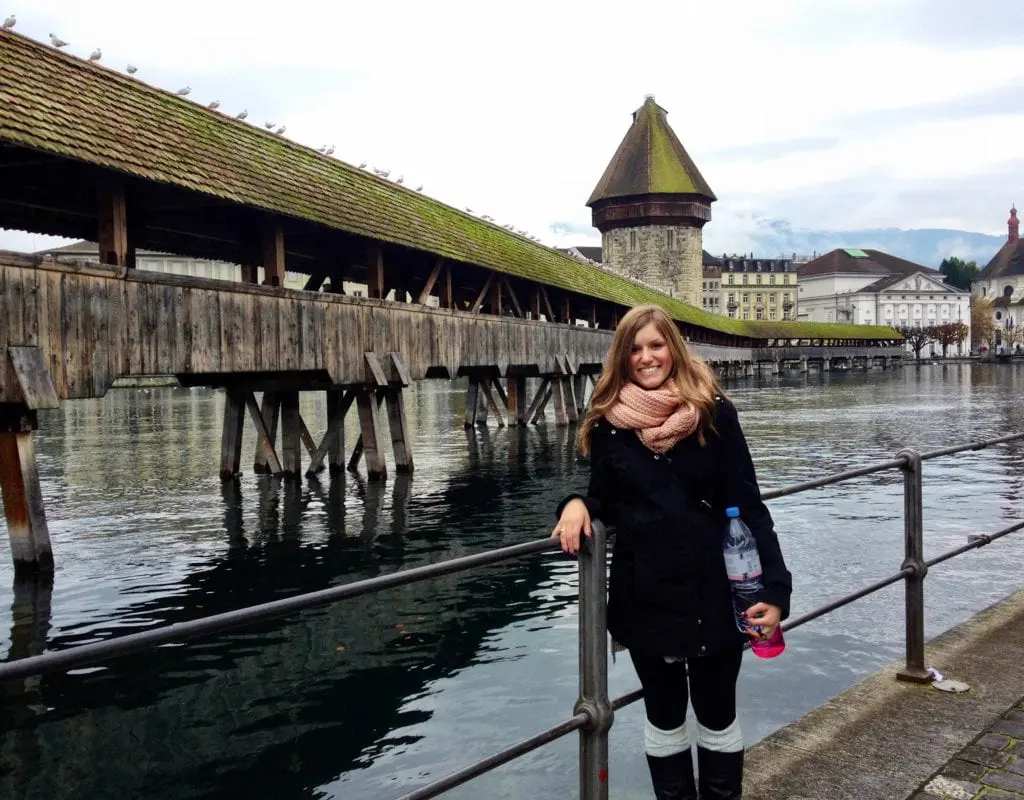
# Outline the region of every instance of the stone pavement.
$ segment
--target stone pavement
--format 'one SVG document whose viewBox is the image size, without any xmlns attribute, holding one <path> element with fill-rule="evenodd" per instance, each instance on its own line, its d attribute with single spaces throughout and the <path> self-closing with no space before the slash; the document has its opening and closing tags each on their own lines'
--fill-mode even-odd
<svg viewBox="0 0 1024 800">
<path fill-rule="evenodd" d="M 979 798 L 1024 800 L 1024 697 L 1019 702 L 969 745 L 962 749 L 931 778 L 908 800 L 971 800 Z"/>
</svg>

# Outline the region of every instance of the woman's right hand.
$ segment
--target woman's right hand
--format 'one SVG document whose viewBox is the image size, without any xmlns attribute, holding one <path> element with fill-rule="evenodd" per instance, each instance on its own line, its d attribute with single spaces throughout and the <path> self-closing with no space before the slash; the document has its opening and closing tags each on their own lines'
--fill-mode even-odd
<svg viewBox="0 0 1024 800">
<path fill-rule="evenodd" d="M 581 539 L 581 532 L 588 536 L 592 535 L 590 515 L 584 502 L 578 498 L 573 498 L 564 508 L 560 518 L 551 535 L 560 538 L 561 547 L 564 552 L 574 555 L 578 553 Z"/>
</svg>

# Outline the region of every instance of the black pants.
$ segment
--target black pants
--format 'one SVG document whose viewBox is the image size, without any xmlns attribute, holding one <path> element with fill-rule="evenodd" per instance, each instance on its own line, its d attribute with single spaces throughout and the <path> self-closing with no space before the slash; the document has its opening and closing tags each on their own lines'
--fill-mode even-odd
<svg viewBox="0 0 1024 800">
<path fill-rule="evenodd" d="M 688 696 L 691 700 L 697 720 L 704 727 L 715 731 L 724 730 L 736 720 L 736 688 L 743 652 L 737 648 L 684 661 L 666 663 L 662 657 L 629 651 L 643 689 L 647 717 L 651 724 L 662 730 L 674 730 L 685 722 Z"/>
</svg>

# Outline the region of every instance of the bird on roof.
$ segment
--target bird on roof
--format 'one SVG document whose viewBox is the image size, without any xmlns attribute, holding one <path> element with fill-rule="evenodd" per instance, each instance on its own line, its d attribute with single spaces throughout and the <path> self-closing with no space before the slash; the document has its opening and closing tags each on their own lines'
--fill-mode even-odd
<svg viewBox="0 0 1024 800">
<path fill-rule="evenodd" d="M 335 150 L 335 145 L 330 145 L 325 152 L 325 155 L 330 156 Z"/>
<path fill-rule="evenodd" d="M 215 100 L 210 103 L 209 102 L 208 108 L 211 110 L 215 110 L 219 108 L 220 106 L 220 102 L 219 100 Z"/>
<path fill-rule="evenodd" d="M 397 185 L 398 184 L 403 184 L 404 182 L 404 175 L 400 175 L 396 180 Z"/>
<path fill-rule="evenodd" d="M 390 169 L 386 170 L 384 170 L 380 172 L 381 177 L 385 178 L 389 177 L 390 173 Z"/>
<path fill-rule="evenodd" d="M 274 122 L 268 121 L 264 123 L 264 125 L 265 129 L 270 130 L 274 128 L 275 124 Z"/>
<path fill-rule="evenodd" d="M 91 62 L 97 62 L 101 60 L 102 56 L 102 52 L 100 48 L 96 48 L 90 55 L 88 60 Z"/>
<path fill-rule="evenodd" d="M 361 169 L 365 169 L 367 165 L 367 161 L 363 161 L 359 164 L 358 168 Z"/>
<path fill-rule="evenodd" d="M 274 132 L 279 135 L 283 134 L 286 130 L 286 126 L 281 125 L 283 126 L 278 127 Z"/>
<path fill-rule="evenodd" d="M 423 184 L 418 185 L 415 190 L 416 192 L 420 192 L 424 189 Z"/>
<path fill-rule="evenodd" d="M 133 75 L 138 71 L 138 68 L 132 64 L 128 63 L 126 67 L 127 73 Z"/>
<path fill-rule="evenodd" d="M 474 212 L 473 211 L 472 208 L 468 207 L 465 207 L 465 211 L 470 214 Z"/>
<path fill-rule="evenodd" d="M 248 116 L 248 114 L 247 109 L 240 112 L 237 116 L 236 114 L 236 119 L 241 120 L 245 120 Z"/>
<path fill-rule="evenodd" d="M 51 45 L 56 48 L 62 48 L 68 46 L 69 43 L 61 39 L 53 33 L 49 34 Z"/>
<path fill-rule="evenodd" d="M 16 15 L 12 14 L 6 18 L 3 24 L 3 28 L 7 30 L 13 29 L 17 22 Z"/>
<path fill-rule="evenodd" d="M 326 153 L 327 147 L 328 146 L 324 145 L 317 149 L 318 153 L 324 154 Z"/>
<path fill-rule="evenodd" d="M 187 96 L 191 91 L 191 87 L 187 85 L 186 86 L 176 91 L 175 94 L 179 96 Z"/>
</svg>

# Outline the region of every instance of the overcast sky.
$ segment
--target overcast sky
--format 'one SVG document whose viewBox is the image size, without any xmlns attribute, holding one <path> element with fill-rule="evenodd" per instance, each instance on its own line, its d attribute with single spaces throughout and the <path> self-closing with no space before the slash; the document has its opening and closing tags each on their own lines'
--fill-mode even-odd
<svg viewBox="0 0 1024 800">
<path fill-rule="evenodd" d="M 337 2 L 301 0 L 275 4 L 220 0 L 139 3 L 115 0 L 6 0 L 18 17 L 17 31 L 44 40 L 51 31 L 72 43 L 67 50 L 83 57 L 101 46 L 107 66 L 139 65 L 138 77 L 171 90 L 190 84 L 197 103 L 218 99 L 229 114 L 248 108 L 250 122 L 286 124 L 288 137 L 315 147 L 332 143 L 341 159 L 388 168 L 439 199 L 526 228 L 550 244 L 598 243 L 585 202 L 647 92 L 669 111 L 669 120 L 719 198 L 704 237 L 713 252 L 750 250 L 747 234 L 760 218 L 786 218 L 796 228 L 946 227 L 1002 234 L 1010 202 L 1024 202 L 1024 5 L 1017 0 L 673 0 L 669 2 L 452 2 Z M 44 247 L 48 241 L 0 231 L 0 247 Z"/>
</svg>

